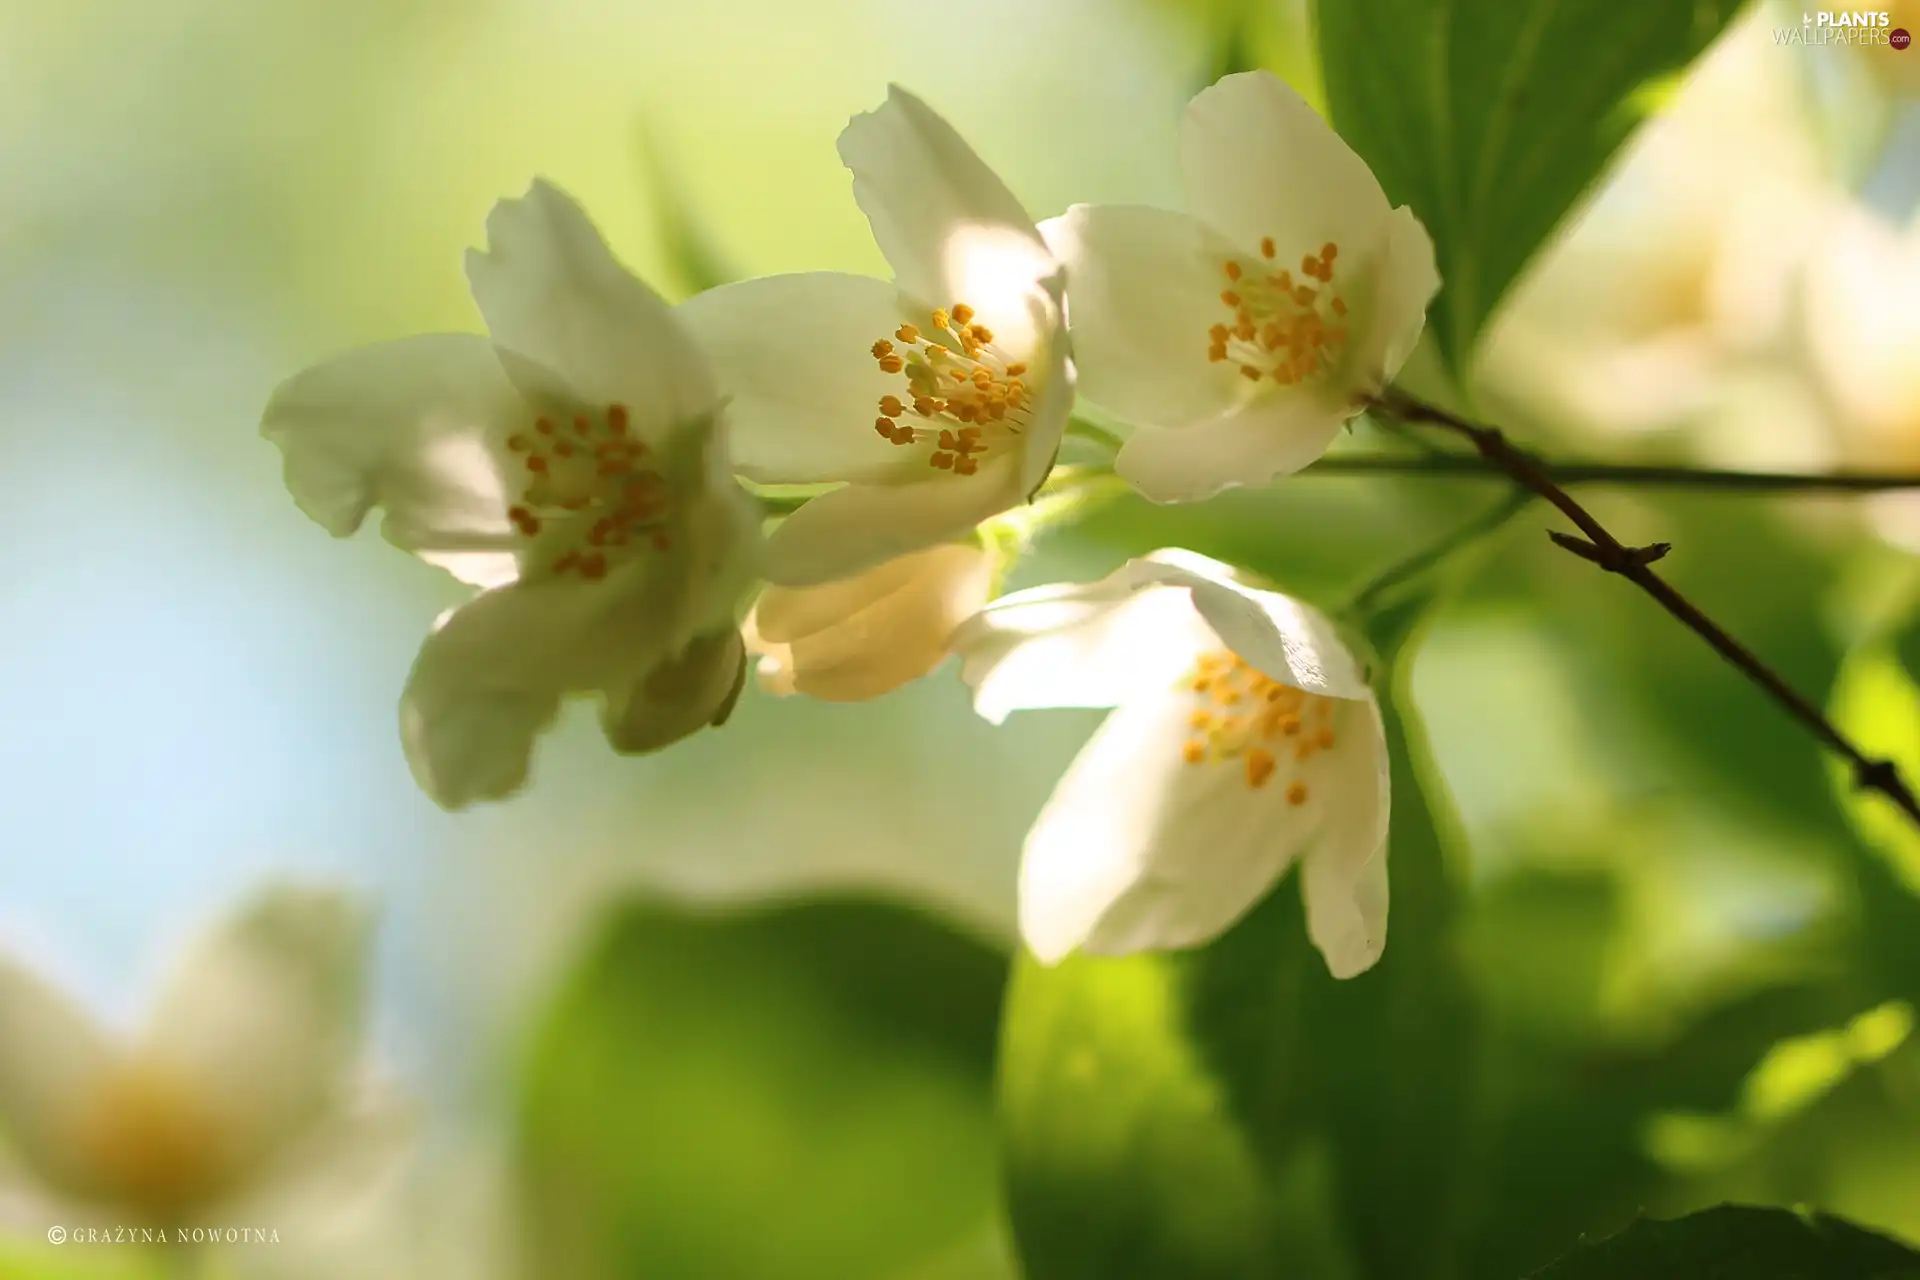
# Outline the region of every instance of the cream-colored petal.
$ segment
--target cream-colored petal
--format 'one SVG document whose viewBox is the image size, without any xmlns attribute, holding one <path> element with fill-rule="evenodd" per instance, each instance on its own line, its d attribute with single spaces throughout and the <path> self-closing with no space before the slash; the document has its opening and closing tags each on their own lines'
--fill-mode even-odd
<svg viewBox="0 0 1920 1280">
<path fill-rule="evenodd" d="M 1378 394 L 1397 373 L 1415 348 L 1424 328 L 1427 308 L 1441 284 L 1430 236 L 1411 210 L 1402 206 L 1391 213 L 1378 238 L 1378 246 L 1364 269 L 1365 303 L 1354 308 L 1350 342 L 1336 374 L 1348 403 L 1357 404 Z"/>
<path fill-rule="evenodd" d="M 883 396 L 912 401 L 903 375 L 883 373 L 871 351 L 876 341 L 891 340 L 904 321 L 926 324 L 926 316 L 907 313 L 897 288 L 881 280 L 847 274 L 820 272 L 756 278 L 714 288 L 681 303 L 675 312 L 706 352 L 728 405 L 733 459 L 738 472 L 762 484 L 881 480 L 900 476 L 925 457 L 893 445 L 874 430 Z"/>
<path fill-rule="evenodd" d="M 29 970 L 10 960 L 0 959 L 0 1135 L 18 1154 L 36 1177 L 63 1188 L 85 1187 L 92 1179 L 77 1138 L 98 1081 L 121 1059 L 121 1051 L 82 1008 Z"/>
<path fill-rule="evenodd" d="M 1329 752 L 1299 764 L 1290 757 L 1258 786 L 1252 785 L 1244 756 L 1189 764 L 1183 756 L 1196 696 L 1181 686 L 1152 689 L 1123 704 L 1108 717 L 1062 778 L 1027 838 L 1019 881 L 1019 914 L 1022 937 L 1042 963 L 1054 963 L 1076 949 L 1112 955 L 1204 944 L 1225 930 L 1259 902 L 1318 833 L 1328 814 L 1322 796 Z"/>
<path fill-rule="evenodd" d="M 1235 321 L 1219 295 L 1230 286 L 1222 265 L 1240 251 L 1205 224 L 1189 215 L 1139 206 L 1075 206 L 1039 228 L 1068 271 L 1069 311 L 1080 394 L 1130 422 L 1174 428 L 1218 419 L 1256 393 L 1233 363 L 1209 361 L 1212 326 Z"/>
<path fill-rule="evenodd" d="M 839 154 L 854 176 L 854 194 L 903 290 L 926 305 L 943 307 L 964 300 L 996 322 L 1002 299 L 1051 274 L 1048 255 L 1028 215 L 1008 188 L 946 121 L 912 93 L 894 85 L 882 106 L 852 118 L 838 139 Z"/>
<path fill-rule="evenodd" d="M 1331 241 L 1347 251 L 1372 243 L 1390 208 L 1386 196 L 1368 166 L 1298 94 L 1272 73 L 1257 71 L 1229 75 L 1193 98 L 1180 125 L 1179 156 L 1190 209 L 1241 246 L 1254 247 L 1266 236 L 1275 240 L 1278 263 L 1287 267 Z"/>
<path fill-rule="evenodd" d="M 769 537 L 765 553 L 765 577 L 782 586 L 811 586 L 860 573 L 889 559 L 968 535 L 978 523 L 1023 501 L 1018 455 L 1006 454 L 983 465 L 971 476 L 944 474 L 927 467 L 930 479 L 906 484 L 844 486 L 813 499 L 786 520 Z"/>
<path fill-rule="evenodd" d="M 1849 208 L 1835 216 L 1805 277 L 1806 342 L 1827 390 L 1839 407 L 1856 457 L 1877 465 L 1906 465 L 1920 450 L 1920 308 L 1914 301 L 1920 286 L 1920 223 L 1901 230 L 1869 210 Z"/>
<path fill-rule="evenodd" d="M 306 1137 L 346 1097 L 350 1071 L 360 1049 L 372 915 L 360 898 L 340 890 L 282 884 L 259 894 L 189 947 L 163 988 L 136 1051 L 149 1068 L 186 1087 L 217 1120 L 223 1160 L 242 1173 Z"/>
<path fill-rule="evenodd" d="M 1309 934 L 1336 979 L 1347 979 L 1367 970 L 1380 958 L 1386 943 L 1389 892 L 1387 875 L 1390 795 L 1388 750 L 1377 702 L 1371 701 L 1344 703 L 1338 743 L 1331 752 L 1326 787 L 1327 819 L 1319 837 L 1303 860 L 1303 886 Z"/>
<path fill-rule="evenodd" d="M 381 531 L 392 544 L 442 565 L 466 581 L 491 584 L 511 579 L 515 570 L 513 529 L 508 521 L 509 485 L 500 461 L 507 435 L 530 426 L 534 416 L 503 371 L 488 341 L 469 334 L 430 334 L 358 348 L 297 374 L 276 389 L 262 417 L 262 434 L 283 451 L 286 486 L 303 512 L 337 537 L 352 534 L 376 505 L 386 512 Z"/>
<path fill-rule="evenodd" d="M 801 693 L 825 701 L 861 701 L 875 698 L 931 671 L 947 658 L 953 630 L 987 604 L 994 567 L 993 556 L 976 544 L 947 544 L 897 558 L 861 575 L 811 588 L 769 587 L 760 597 L 748 622 L 749 647 L 760 656 L 762 686 L 781 694 Z"/>
<path fill-rule="evenodd" d="M 626 405 L 636 431 L 650 439 L 714 409 L 718 396 L 707 362 L 665 302 L 619 263 L 577 202 L 541 179 L 523 197 L 499 201 L 487 219 L 487 250 L 469 250 L 466 267 L 470 286 L 495 343 L 558 375 L 580 403 L 593 407 Z"/>
<path fill-rule="evenodd" d="M 602 729 L 611 747 L 624 754 L 642 754 L 660 750 L 706 727 L 719 726 L 729 718 L 744 683 L 746 662 L 741 633 L 732 626 L 698 637 L 680 654 L 663 660 L 622 686 L 605 691 L 602 707 Z"/>
<path fill-rule="evenodd" d="M 1127 439 L 1115 461 L 1115 471 L 1149 500 L 1162 503 L 1201 501 L 1231 487 L 1262 486 L 1304 468 L 1322 456 L 1357 409 L 1328 394 L 1322 385 L 1307 384 L 1295 388 L 1270 387 L 1243 407 L 1208 423 L 1174 429 L 1140 427 Z"/>
</svg>

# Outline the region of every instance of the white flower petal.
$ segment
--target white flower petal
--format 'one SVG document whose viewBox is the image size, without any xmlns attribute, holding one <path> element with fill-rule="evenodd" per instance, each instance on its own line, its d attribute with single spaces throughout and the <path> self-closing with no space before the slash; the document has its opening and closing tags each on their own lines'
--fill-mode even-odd
<svg viewBox="0 0 1920 1280">
<path fill-rule="evenodd" d="M 1263 237 L 1273 237 L 1283 266 L 1331 241 L 1347 250 L 1371 243 L 1391 207 L 1369 167 L 1297 93 L 1271 73 L 1256 71 L 1229 75 L 1193 98 L 1179 127 L 1179 155 L 1190 209 L 1243 247 L 1257 245 Z"/>
<path fill-rule="evenodd" d="M 1098 582 L 1044 586 L 1003 596 L 960 627 L 950 643 L 963 660 L 962 678 L 974 691 L 976 713 L 996 724 L 1017 709 L 1118 706 L 1139 691 L 1172 681 L 1204 652 L 1225 647 L 1277 681 L 1316 695 L 1344 699 L 1371 698 L 1365 673 L 1325 615 L 1285 595 L 1251 587 L 1229 566 L 1191 552 L 1169 549 L 1132 561 Z"/>
<path fill-rule="evenodd" d="M 1331 753 L 1327 819 L 1318 840 L 1306 855 L 1303 867 L 1303 888 L 1309 934 L 1335 978 L 1346 979 L 1367 970 L 1380 958 L 1386 943 L 1388 907 L 1389 764 L 1388 750 L 1378 706 L 1372 699 L 1352 705 L 1342 737 Z"/>
<path fill-rule="evenodd" d="M 1115 472 L 1152 501 L 1164 503 L 1200 501 L 1233 486 L 1260 486 L 1306 467 L 1323 455 L 1356 410 L 1331 397 L 1316 383 L 1294 388 L 1270 389 L 1244 407 L 1209 423 L 1173 429 L 1142 426 L 1129 436 L 1115 460 Z"/>
<path fill-rule="evenodd" d="M 1022 498 L 1030 500 L 1044 484 L 1056 460 L 1069 423 L 1076 394 L 1076 372 L 1071 356 L 1071 341 L 1067 330 L 1065 309 L 1055 290 L 1028 297 L 1028 310 L 1040 335 L 1030 358 L 1039 381 L 1036 400 L 1020 444 L 1020 473 L 1017 490 Z"/>
<path fill-rule="evenodd" d="M 35 975 L 12 962 L 0 958 L 0 1130 L 38 1177 L 65 1187 L 84 1184 L 88 1174 L 73 1138 L 97 1082 L 121 1055 L 86 1011 Z"/>
<path fill-rule="evenodd" d="M 256 897 L 190 947 L 159 997 L 139 1046 L 140 1057 L 191 1085 L 194 1096 L 218 1117 L 225 1153 L 239 1167 L 249 1166 L 300 1139 L 342 1099 L 361 1038 L 370 916 L 358 899 L 338 891 L 281 886 Z"/>
<path fill-rule="evenodd" d="M 1226 647 L 1275 680 L 1313 694 L 1346 700 L 1370 700 L 1372 696 L 1366 673 L 1329 619 L 1312 607 L 1283 594 L 1250 586 L 1233 567 L 1183 549 L 1163 549 L 1132 563 L 1131 570 L 1137 581 L 1189 585 L 1194 607 Z"/>
<path fill-rule="evenodd" d="M 731 626 L 697 639 L 682 653 L 659 663 L 622 688 L 608 691 L 602 703 L 602 729 L 611 747 L 625 755 L 655 752 L 707 727 L 721 725 L 729 718 L 744 683 L 746 662 L 741 632 Z"/>
<path fill-rule="evenodd" d="M 1075 361 L 1081 394 L 1130 422 L 1175 427 L 1213 420 L 1232 410 L 1254 392 L 1234 364 L 1209 361 L 1210 327 L 1233 318 L 1218 296 L 1227 285 L 1221 264 L 1239 251 L 1199 220 L 1185 214 L 1144 207 L 1074 205 L 1066 214 L 1041 224 L 1040 230 L 1067 269 Z"/>
<path fill-rule="evenodd" d="M 876 485 L 851 484 L 816 497 L 787 519 L 768 538 L 765 555 L 765 577 L 783 586 L 811 586 L 860 573 L 889 559 L 967 535 L 981 521 L 1024 500 L 1017 457 L 1009 453 L 982 465 L 975 474 L 965 476 L 932 472 L 932 479 L 915 483 Z"/>
<path fill-rule="evenodd" d="M 1427 308 L 1441 284 L 1430 236 L 1411 210 L 1402 206 L 1391 213 L 1378 238 L 1378 246 L 1358 277 L 1366 281 L 1367 300 L 1353 309 L 1353 327 L 1350 342 L 1339 367 L 1338 376 L 1350 404 L 1378 395 L 1415 349 L 1424 328 Z"/>
<path fill-rule="evenodd" d="M 1006 595 L 965 623 L 954 634 L 951 645 L 962 657 L 962 680 L 973 689 L 975 711 L 991 723 L 1000 724 L 1012 711 L 1043 708 L 1116 706 L 1145 687 L 1173 681 L 1218 639 L 1195 610 L 1189 591 L 1176 587 L 1142 586 L 1128 567 L 1098 582 L 1042 587 Z"/>
<path fill-rule="evenodd" d="M 897 448 L 875 432 L 881 397 L 905 395 L 902 377 L 881 371 L 870 351 L 877 340 L 890 339 L 903 321 L 927 322 L 925 315 L 907 315 L 898 290 L 887 282 L 854 275 L 822 272 L 757 278 L 708 290 L 680 304 L 675 312 L 709 357 L 728 406 L 734 462 L 740 473 L 762 483 L 808 483 L 896 478 L 925 462 L 922 453 Z"/>
<path fill-rule="evenodd" d="M 353 533 L 375 505 L 385 509 L 382 533 L 393 544 L 444 566 L 466 581 L 495 582 L 511 578 L 514 570 L 513 531 L 505 513 L 511 501 L 498 461 L 506 435 L 529 424 L 532 416 L 485 339 L 473 335 L 428 334 L 353 350 L 292 377 L 277 388 L 262 417 L 262 434 L 283 451 L 286 485 L 302 511 L 337 537 Z"/>
<path fill-rule="evenodd" d="M 658 629 L 630 616 L 626 577 L 647 571 L 636 564 L 602 582 L 522 583 L 484 593 L 452 612 L 420 648 L 401 700 L 401 735 L 408 761 L 421 788 L 441 806 L 455 811 L 478 801 L 502 799 L 526 782 L 534 740 L 554 722 L 563 695 L 621 685 L 665 651 Z"/>
<path fill-rule="evenodd" d="M 1256 905 L 1318 833 L 1333 801 L 1325 795 L 1331 753 L 1323 753 L 1258 787 L 1250 785 L 1244 765 L 1234 758 L 1189 765 L 1181 755 L 1196 701 L 1184 687 L 1164 687 L 1130 699 L 1111 714 L 1066 772 L 1027 838 L 1020 878 L 1019 914 L 1022 937 L 1042 963 L 1054 963 L 1076 948 L 1102 955 L 1200 945 L 1220 934 Z M 1298 804 L 1288 792 L 1294 780 L 1307 786 L 1307 800 Z"/>
<path fill-rule="evenodd" d="M 704 357 L 661 298 L 619 264 L 580 206 L 545 180 L 535 182 L 524 197 L 499 201 L 487 219 L 488 250 L 467 253 L 469 284 L 495 343 L 557 373 L 580 403 L 590 406 L 626 405 L 638 432 L 653 439 L 677 424 L 709 413 L 718 398 Z"/>
<path fill-rule="evenodd" d="M 982 278 L 988 274 L 1002 274 L 1005 261 L 1023 257 L 1027 284 L 1051 274 L 1044 265 L 1051 260 L 1019 201 L 948 123 L 913 94 L 895 85 L 880 108 L 853 117 L 838 139 L 839 154 L 854 176 L 854 194 L 903 290 L 929 306 L 947 306 L 962 299 L 998 322 L 993 309 L 1015 280 L 992 286 Z M 994 253 L 982 255 L 967 249 L 967 241 L 992 244 Z M 990 288 L 994 297 L 968 297 L 963 288 Z"/>
</svg>

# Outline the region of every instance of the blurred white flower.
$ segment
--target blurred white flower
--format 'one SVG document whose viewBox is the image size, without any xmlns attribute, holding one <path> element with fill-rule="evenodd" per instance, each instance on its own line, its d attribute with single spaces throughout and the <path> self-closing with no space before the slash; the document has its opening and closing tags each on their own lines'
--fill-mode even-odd
<svg viewBox="0 0 1920 1280">
<path fill-rule="evenodd" d="M 768 587 L 760 596 L 743 629 L 749 652 L 759 655 L 758 675 L 762 688 L 780 695 L 802 694 L 826 701 L 850 702 L 874 699 L 930 672 L 949 656 L 949 641 L 956 627 L 987 604 L 994 574 L 994 557 L 978 544 L 944 544 L 892 560 L 853 577 L 809 588 Z"/>
<path fill-rule="evenodd" d="M 1384 947 L 1387 915 L 1388 758 L 1380 711 L 1360 666 L 1325 617 L 1287 596 L 1246 586 L 1229 567 L 1186 552 L 1162 550 L 1092 584 L 1050 586 L 1004 596 L 962 627 L 953 640 L 980 714 L 996 724 L 1013 710 L 1054 707 L 1115 707 L 1064 776 L 1027 837 L 1019 887 L 1020 929 L 1039 960 L 1051 964 L 1076 949 L 1107 955 L 1202 944 L 1222 932 L 1259 902 L 1295 860 L 1301 861 L 1309 931 L 1335 977 L 1351 977 L 1375 963 Z"/>
<path fill-rule="evenodd" d="M 1140 206 L 1074 206 L 1041 230 L 1068 269 L 1071 332 L 1085 396 L 1140 426 L 1121 449 L 1115 469 L 1148 497 L 1160 501 L 1198 500 L 1231 485 L 1257 485 L 1310 464 L 1326 450 L 1344 423 L 1399 370 L 1423 331 L 1427 304 L 1439 285 L 1431 241 L 1409 208 L 1392 208 L 1369 168 L 1291 88 L 1267 72 L 1228 75 L 1193 99 L 1182 121 L 1178 147 L 1191 215 Z"/>
<path fill-rule="evenodd" d="M 263 415 L 263 433 L 284 451 L 286 484 L 303 511 L 338 537 L 354 532 L 374 505 L 384 507 L 387 539 L 486 591 L 445 617 L 422 647 L 401 702 L 402 740 L 420 786 L 449 809 L 510 794 L 526 781 L 534 738 L 553 721 L 565 694 L 599 694 L 606 738 L 620 752 L 651 751 L 727 717 L 745 671 L 733 610 L 751 575 L 759 511 L 730 476 L 719 392 L 699 350 L 661 299 L 619 265 L 580 207 L 548 183 L 536 182 L 524 198 L 499 201 L 487 222 L 489 250 L 467 255 L 469 284 L 492 335 L 430 334 L 358 349 L 293 377 L 277 390 Z"/>
<path fill-rule="evenodd" d="M 1805 340 L 1828 402 L 1832 407 L 1841 455 L 1854 468 L 1920 472 L 1920 221 L 1901 229 L 1862 207 L 1851 206 L 1836 215 L 1808 267 L 1803 287 Z M 1920 549 L 1920 506 L 1911 494 L 1888 494 L 1875 499 L 1872 508 L 1882 534 L 1910 549 Z"/>
<path fill-rule="evenodd" d="M 132 1215 L 157 1225 L 209 1225 L 208 1210 L 272 1202 L 274 1227 L 368 1182 L 368 1169 L 394 1160 L 403 1126 L 390 1108 L 367 1107 L 368 1092 L 357 1078 L 369 919 L 360 903 L 334 891 L 280 887 L 259 894 L 191 947 L 164 986 L 142 1032 L 127 1039 L 114 1035 L 62 994 L 16 963 L 0 959 L 0 1121 L 30 1179 L 61 1207 L 88 1206 L 101 1213 Z M 263 1225 L 266 1219 L 243 1216 L 232 1225 Z"/>
<path fill-rule="evenodd" d="M 1805 108 L 1793 57 L 1772 42 L 1771 16 L 1762 6 L 1735 24 L 1693 69 L 1663 110 L 1635 136 L 1593 201 L 1541 254 L 1489 328 L 1475 370 L 1476 380 L 1501 405 L 1576 431 L 1634 434 L 1690 427 L 1719 411 L 1730 388 L 1750 370 L 1777 374 L 1791 355 L 1790 294 L 1797 271 L 1816 241 L 1834 191 Z M 1785 452 L 1752 427 L 1751 451 L 1719 460 L 1736 465 L 1765 465 Z"/>
<path fill-rule="evenodd" d="M 845 483 L 811 501 L 774 531 L 767 548 L 766 576 L 785 585 L 812 585 L 850 576 L 898 555 L 962 537 L 981 521 L 1031 497 L 1049 472 L 1071 407 L 1073 378 L 1063 328 L 1060 270 L 1016 198 L 946 122 L 917 98 L 895 86 L 883 106 L 853 119 L 838 139 L 840 154 L 854 175 L 854 194 L 896 275 L 896 284 L 854 275 L 820 272 L 753 279 L 712 289 L 683 303 L 677 312 L 703 345 L 731 402 L 737 466 L 751 480 L 777 484 Z"/>
</svg>

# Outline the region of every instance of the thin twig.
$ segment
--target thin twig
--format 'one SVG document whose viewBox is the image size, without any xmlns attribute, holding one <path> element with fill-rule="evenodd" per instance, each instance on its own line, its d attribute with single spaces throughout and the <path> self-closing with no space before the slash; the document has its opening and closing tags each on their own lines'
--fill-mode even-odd
<svg viewBox="0 0 1920 1280">
<path fill-rule="evenodd" d="M 1499 429 L 1478 424 L 1390 388 L 1372 407 L 1409 423 L 1427 423 L 1466 439 L 1487 462 L 1562 512 L 1585 537 L 1554 531 L 1549 534 L 1557 545 L 1634 583 L 1762 689 L 1828 747 L 1851 764 L 1856 788 L 1880 792 L 1920 826 L 1920 804 L 1892 761 L 1868 757 L 1831 722 L 1821 710 L 1654 571 L 1651 565 L 1670 550 L 1664 542 L 1638 548 L 1622 543 L 1556 481 L 1553 468 L 1507 440 Z"/>
<path fill-rule="evenodd" d="M 1768 493 L 1863 493 L 1920 489 L 1920 473 L 1783 473 L 1629 464 L 1545 462 L 1534 460 L 1539 472 L 1558 485 L 1618 484 L 1646 488 L 1673 488 Z M 1298 475 L 1439 475 L 1496 479 L 1511 478 L 1503 469 L 1491 467 L 1483 456 L 1446 452 L 1408 456 L 1357 454 L 1324 456 Z"/>
</svg>

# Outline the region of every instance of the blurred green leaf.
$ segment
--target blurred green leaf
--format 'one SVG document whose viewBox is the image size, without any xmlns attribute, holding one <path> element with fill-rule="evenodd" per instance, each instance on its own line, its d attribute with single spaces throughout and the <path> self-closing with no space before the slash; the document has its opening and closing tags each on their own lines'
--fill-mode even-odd
<svg viewBox="0 0 1920 1280">
<path fill-rule="evenodd" d="M 651 130 L 643 122 L 639 129 L 638 145 L 644 177 L 654 214 L 655 226 L 664 252 L 687 296 L 741 279 L 743 273 L 733 266 L 708 230 Z"/>
<path fill-rule="evenodd" d="M 1300 1259 L 1281 1228 L 1284 1171 L 1307 1125 L 1297 1056 L 1300 1001 L 1307 968 L 1320 962 L 1307 947 L 1297 892 L 1290 876 L 1253 914 L 1205 949 L 1114 958 L 1075 956 L 1050 969 L 1023 958 L 1009 994 L 1001 1057 L 1001 1119 L 1012 1222 L 1028 1280 L 1126 1280 L 1130 1277 L 1221 1280 L 1268 1275 Z"/>
<path fill-rule="evenodd" d="M 135 1247 L 114 1247 L 70 1245 L 63 1247 L 0 1247 L 0 1280 L 163 1280 L 170 1275 L 169 1258 Z"/>
<path fill-rule="evenodd" d="M 1889 1238 L 1869 1232 L 1831 1216 L 1776 1209 L 1726 1205 L 1672 1221 L 1643 1220 L 1605 1241 L 1580 1247 L 1560 1261 L 1536 1273 L 1532 1280 L 1885 1280 L 1901 1280 L 1920 1275 L 1920 1254 Z"/>
<path fill-rule="evenodd" d="M 1421 0 L 1320 0 L 1315 11 L 1327 102 L 1339 131 L 1372 166 L 1394 202 L 1410 204 L 1432 233 L 1445 286 L 1430 316 L 1441 350 L 1457 377 L 1464 371 L 1478 331 L 1527 262 L 1601 170 L 1647 109 L 1640 87 L 1691 62 L 1741 6 L 1732 0 L 1460 0 L 1440 6 Z"/>
<path fill-rule="evenodd" d="M 1860 791 L 1844 763 L 1830 762 L 1828 773 L 1837 800 L 1867 848 L 1857 849 L 1853 864 L 1860 925 L 1860 946 L 1883 991 L 1920 1003 L 1920 887 L 1920 834 L 1905 815 L 1877 793 Z M 1901 632 L 1888 644 L 1884 638 L 1863 643 L 1848 654 L 1834 687 L 1828 711 L 1837 727 L 1870 757 L 1891 759 L 1911 785 L 1920 779 L 1920 687 L 1911 676 L 1905 653 L 1909 632 Z"/>
<path fill-rule="evenodd" d="M 521 1127 L 532 1258 L 540 1272 L 576 1280 L 637 1276 L 669 1280 L 738 1275 L 763 1280 L 852 1280 L 895 1275 L 964 1244 L 995 1217 L 990 1076 L 1005 958 L 932 921 L 904 910 L 859 902 L 822 902 L 727 917 L 702 917 L 647 904 L 625 908 L 567 985 L 533 1047 Z"/>
<path fill-rule="evenodd" d="M 1315 1106 L 1330 1134 L 1340 1216 L 1364 1274 L 1378 1280 L 1406 1280 L 1457 1275 L 1466 1201 L 1477 1167 L 1472 1080 L 1479 1036 L 1478 1021 L 1454 939 L 1460 866 L 1450 866 L 1447 849 L 1464 849 L 1464 841 L 1407 690 L 1418 637 L 1445 574 L 1433 574 L 1388 593 L 1366 620 L 1366 634 L 1383 665 L 1382 706 L 1392 764 L 1391 920 L 1386 951 L 1374 969 L 1342 983 L 1315 967 L 1307 987 L 1305 1038 L 1315 1076 Z"/>
</svg>

